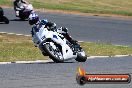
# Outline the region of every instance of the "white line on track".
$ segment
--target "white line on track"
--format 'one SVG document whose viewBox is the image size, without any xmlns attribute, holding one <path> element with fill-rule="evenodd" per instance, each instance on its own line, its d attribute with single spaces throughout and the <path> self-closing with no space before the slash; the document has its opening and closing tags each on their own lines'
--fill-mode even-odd
<svg viewBox="0 0 132 88">
<path fill-rule="evenodd" d="M 22 34 L 10 33 L 4 32 L 0 32 L 1 33 L 13 35 L 24 36 L 32 36 L 30 35 L 26 35 Z"/>
<path fill-rule="evenodd" d="M 50 59 L 48 60 L 43 60 L 29 61 L 22 61 L 8 62 L 0 62 L 0 65 L 5 64 L 15 64 L 13 63 L 22 64 L 32 64 L 43 63 L 54 62 Z M 87 59 L 92 59 L 101 58 L 99 59 L 104 58 L 109 58 L 111 56 L 89 56 L 91 57 L 87 57 Z M 112 56 L 115 57 L 126 57 L 131 55 L 114 55 L 116 56 Z"/>
</svg>

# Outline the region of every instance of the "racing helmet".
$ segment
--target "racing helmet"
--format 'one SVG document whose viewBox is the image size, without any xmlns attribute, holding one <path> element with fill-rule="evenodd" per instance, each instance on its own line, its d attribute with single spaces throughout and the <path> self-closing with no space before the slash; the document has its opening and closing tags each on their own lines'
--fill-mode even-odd
<svg viewBox="0 0 132 88">
<path fill-rule="evenodd" d="M 39 20 L 39 16 L 35 13 L 34 12 L 30 14 L 28 20 L 30 25 L 36 24 Z"/>
</svg>

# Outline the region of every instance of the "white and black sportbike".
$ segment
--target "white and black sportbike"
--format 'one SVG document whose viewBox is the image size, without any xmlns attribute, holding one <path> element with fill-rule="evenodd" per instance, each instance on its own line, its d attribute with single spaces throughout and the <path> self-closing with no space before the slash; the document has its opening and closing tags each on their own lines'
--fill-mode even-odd
<svg viewBox="0 0 132 88">
<path fill-rule="evenodd" d="M 42 27 L 35 33 L 35 34 L 37 41 L 36 40 L 37 45 L 41 51 L 44 56 L 49 56 L 49 58 L 51 58 L 54 62 L 59 63 L 61 63 L 68 60 L 73 59 L 74 59 L 79 62 L 85 62 L 87 58 L 87 57 L 84 51 L 80 46 L 79 44 L 74 45 L 69 42 L 64 36 L 60 34 L 55 31 Z"/>
<path fill-rule="evenodd" d="M 19 9 L 18 7 L 19 11 L 18 9 L 19 15 L 18 17 L 22 20 L 28 19 L 28 18 L 30 14 L 33 10 L 33 8 L 32 4 L 28 4 L 27 6 L 27 4 L 23 4 L 22 7 L 21 5 Z M 16 9 L 17 9 L 17 8 L 16 7 Z"/>
</svg>

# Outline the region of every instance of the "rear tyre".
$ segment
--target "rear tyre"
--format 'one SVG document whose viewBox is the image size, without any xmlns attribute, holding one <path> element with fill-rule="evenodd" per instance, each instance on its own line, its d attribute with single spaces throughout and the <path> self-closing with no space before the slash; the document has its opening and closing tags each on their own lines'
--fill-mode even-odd
<svg viewBox="0 0 132 88">
<path fill-rule="evenodd" d="M 75 60 L 79 62 L 85 62 L 87 60 L 87 56 L 82 48 L 80 48 L 82 47 L 78 48 L 77 53 L 77 58 Z"/>
<path fill-rule="evenodd" d="M 61 52 L 61 49 L 60 48 L 56 46 L 56 44 L 52 42 L 52 45 L 53 43 L 56 48 L 55 50 L 53 47 L 50 43 L 49 41 L 48 43 L 44 44 L 44 50 L 54 62 L 59 63 L 65 62 L 64 61 L 64 60 L 63 56 Z"/>
<path fill-rule="evenodd" d="M 7 24 L 9 24 L 9 20 L 4 16 L 3 15 L 4 22 Z"/>
<path fill-rule="evenodd" d="M 75 60 L 79 62 L 85 62 L 87 60 L 87 56 L 83 56 L 80 54 L 78 54 L 76 59 Z"/>
<path fill-rule="evenodd" d="M 22 11 L 19 11 L 19 16 L 20 20 L 24 21 L 25 20 L 27 19 L 25 14 L 23 13 L 23 9 Z"/>
<path fill-rule="evenodd" d="M 82 48 L 79 44 L 76 44 L 74 48 L 75 52 L 76 50 L 77 56 L 75 60 L 79 62 L 85 62 L 87 60 L 87 56 Z"/>
<path fill-rule="evenodd" d="M 24 21 L 29 18 L 30 12 L 31 14 L 31 11 L 23 12 L 23 11 L 22 9 L 19 13 L 19 18 L 23 21 Z"/>
<path fill-rule="evenodd" d="M 0 16 L 1 18 L 4 14 L 3 10 L 0 6 Z"/>
</svg>

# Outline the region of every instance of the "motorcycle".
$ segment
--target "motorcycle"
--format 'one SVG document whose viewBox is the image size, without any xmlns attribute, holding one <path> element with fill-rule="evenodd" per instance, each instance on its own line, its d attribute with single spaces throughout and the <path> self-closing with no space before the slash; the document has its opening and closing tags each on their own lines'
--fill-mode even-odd
<svg viewBox="0 0 132 88">
<path fill-rule="evenodd" d="M 21 10 L 19 10 L 19 16 L 18 16 L 21 20 L 25 20 L 28 19 L 28 18 L 30 14 L 33 10 L 33 6 L 30 4 L 26 5 L 28 4 L 24 4 L 21 6 L 20 7 Z"/>
<path fill-rule="evenodd" d="M 4 23 L 9 24 L 9 22 L 8 18 L 4 16 L 4 12 L 2 8 L 0 6 L 0 22 L 6 22 Z"/>
<path fill-rule="evenodd" d="M 36 36 L 37 40 L 38 38 L 37 45 L 41 51 L 44 56 L 49 56 L 49 58 L 53 60 L 53 61 L 57 63 L 61 63 L 68 60 L 73 59 L 74 59 L 79 62 L 85 62 L 87 58 L 87 57 L 84 51 L 78 43 L 76 47 L 74 47 L 74 45 L 69 42 L 64 36 L 60 34 L 55 31 L 50 31 L 52 30 L 42 27 L 39 29 L 40 30 L 36 32 L 36 34 L 37 38 Z"/>
</svg>

